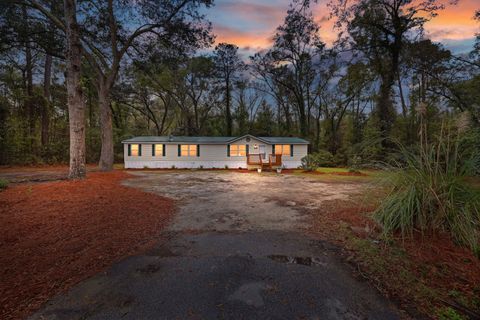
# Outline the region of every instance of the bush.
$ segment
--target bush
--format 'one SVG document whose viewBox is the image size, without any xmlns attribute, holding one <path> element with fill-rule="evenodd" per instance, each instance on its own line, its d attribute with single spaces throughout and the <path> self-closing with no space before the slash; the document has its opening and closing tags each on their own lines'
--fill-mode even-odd
<svg viewBox="0 0 480 320">
<path fill-rule="evenodd" d="M 438 319 L 441 320 L 465 320 L 466 318 L 461 315 L 456 311 L 450 307 L 447 307 L 440 310 L 439 309 L 438 315 Z"/>
<path fill-rule="evenodd" d="M 4 179 L 1 179 L 0 177 L 0 191 L 5 189 L 7 188 L 9 183 L 8 180 Z"/>
<path fill-rule="evenodd" d="M 334 156 L 329 152 L 324 150 L 321 150 L 313 154 L 314 157 L 317 165 L 319 166 L 317 167 L 331 167 L 335 166 Z"/>
<path fill-rule="evenodd" d="M 436 232 L 443 231 L 449 232 L 456 242 L 470 248 L 476 256 L 480 256 L 480 191 L 476 189 L 468 182 L 466 178 L 478 172 L 480 161 L 480 152 L 473 152 L 468 148 L 461 148 L 462 141 L 458 133 L 452 134 L 444 131 L 435 143 L 427 143 L 426 137 L 420 137 L 420 146 L 415 149 L 408 149 L 400 144 L 397 160 L 391 164 L 392 174 L 387 176 L 383 181 L 389 188 L 390 192 L 375 212 L 376 219 L 383 225 L 385 234 L 400 231 L 403 236 L 411 236 L 415 230 L 423 233 L 430 231 Z"/>
<path fill-rule="evenodd" d="M 348 163 L 349 171 L 352 172 L 358 172 L 362 165 L 362 159 L 361 157 L 357 155 L 353 155 L 349 160 Z"/>
<path fill-rule="evenodd" d="M 334 166 L 334 158 L 333 156 L 330 152 L 323 150 L 318 151 L 318 152 L 310 154 L 301 159 L 302 165 L 302 169 L 309 171 L 314 171 L 320 167 L 329 167 Z"/>
<path fill-rule="evenodd" d="M 319 168 L 315 161 L 313 154 L 309 154 L 301 159 L 301 168 L 306 171 L 314 171 Z"/>
</svg>

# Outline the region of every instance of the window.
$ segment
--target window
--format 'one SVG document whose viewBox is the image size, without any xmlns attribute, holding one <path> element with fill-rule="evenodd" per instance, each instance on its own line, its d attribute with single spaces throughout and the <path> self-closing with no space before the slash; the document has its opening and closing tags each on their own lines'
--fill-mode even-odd
<svg viewBox="0 0 480 320">
<path fill-rule="evenodd" d="M 130 146 L 131 150 L 130 155 L 133 156 L 139 156 L 139 144 L 131 144 Z"/>
<path fill-rule="evenodd" d="M 290 156 L 291 154 L 291 149 L 290 145 L 275 145 L 275 154 L 279 155 Z"/>
<path fill-rule="evenodd" d="M 246 145 L 230 145 L 230 156 L 246 156 Z"/>
<path fill-rule="evenodd" d="M 163 156 L 163 144 L 155 144 L 154 146 L 154 150 L 152 155 L 155 156 Z"/>
<path fill-rule="evenodd" d="M 197 156 L 197 145 L 181 145 L 181 156 L 188 156 L 193 157 Z"/>
</svg>

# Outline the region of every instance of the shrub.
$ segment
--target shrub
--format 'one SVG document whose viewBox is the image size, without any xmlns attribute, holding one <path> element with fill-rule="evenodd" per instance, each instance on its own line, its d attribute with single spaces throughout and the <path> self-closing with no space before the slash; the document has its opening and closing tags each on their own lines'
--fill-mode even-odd
<svg viewBox="0 0 480 320">
<path fill-rule="evenodd" d="M 375 212 L 376 219 L 383 225 L 385 234 L 389 234 L 395 231 L 400 231 L 403 236 L 411 236 L 414 231 L 419 231 L 423 234 L 428 231 L 436 232 L 441 231 L 449 232 L 454 240 L 459 244 L 469 247 L 475 255 L 480 256 L 480 191 L 474 188 L 465 178 L 478 172 L 480 161 L 480 153 L 467 148 L 461 148 L 462 140 L 458 132 L 453 133 L 443 130 L 436 142 L 431 143 L 427 141 L 425 133 L 421 133 L 419 146 L 415 149 L 408 149 L 398 144 L 399 150 L 398 155 L 391 165 L 392 173 L 382 180 L 389 188 L 390 192 Z"/>
<path fill-rule="evenodd" d="M 313 154 L 315 158 L 316 164 L 320 167 L 330 167 L 335 166 L 334 156 L 329 152 L 324 150 L 321 150 Z"/>
<path fill-rule="evenodd" d="M 357 155 L 354 155 L 349 159 L 348 164 L 350 173 L 351 172 L 359 172 L 359 170 L 362 164 L 362 159 L 361 157 Z"/>
<path fill-rule="evenodd" d="M 324 150 L 320 150 L 320 151 L 308 155 L 303 158 L 302 159 L 302 168 L 305 170 L 310 171 L 314 171 L 320 167 L 329 167 L 334 166 L 334 159 L 333 155 L 329 152 Z"/>
<path fill-rule="evenodd" d="M 438 319 L 441 320 L 465 320 L 466 318 L 461 315 L 456 311 L 450 307 L 447 307 L 440 310 L 439 309 L 438 315 Z"/>
<path fill-rule="evenodd" d="M 5 189 L 7 188 L 9 183 L 8 180 L 4 179 L 1 179 L 0 177 L 0 191 Z"/>
<path fill-rule="evenodd" d="M 309 154 L 301 159 L 301 168 L 306 171 L 314 171 L 318 169 L 318 165 L 317 165 L 314 157 L 313 154 Z"/>
</svg>

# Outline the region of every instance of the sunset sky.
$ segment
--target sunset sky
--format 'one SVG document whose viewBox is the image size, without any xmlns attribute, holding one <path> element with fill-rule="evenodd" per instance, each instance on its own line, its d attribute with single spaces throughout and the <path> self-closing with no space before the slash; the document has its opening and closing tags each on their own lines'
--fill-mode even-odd
<svg viewBox="0 0 480 320">
<path fill-rule="evenodd" d="M 217 36 L 216 43 L 223 42 L 233 43 L 240 47 L 243 54 L 250 54 L 259 50 L 267 48 L 271 45 L 271 39 L 276 27 L 281 24 L 288 8 L 290 0 L 215 0 L 215 6 L 208 10 L 207 16 L 213 25 L 214 32 Z M 479 31 L 480 27 L 478 23 L 473 20 L 474 11 L 480 8 L 480 0 L 460 0 L 456 6 L 450 5 L 433 20 L 426 25 L 426 31 L 432 40 L 442 42 L 446 47 L 456 52 L 463 52 L 470 51 L 472 47 L 475 33 Z M 331 44 L 337 33 L 333 28 L 333 23 L 328 18 L 329 13 L 326 6 L 327 1 L 320 0 L 312 9 L 316 19 L 322 27 L 321 32 L 321 37 L 327 44 Z"/>
</svg>

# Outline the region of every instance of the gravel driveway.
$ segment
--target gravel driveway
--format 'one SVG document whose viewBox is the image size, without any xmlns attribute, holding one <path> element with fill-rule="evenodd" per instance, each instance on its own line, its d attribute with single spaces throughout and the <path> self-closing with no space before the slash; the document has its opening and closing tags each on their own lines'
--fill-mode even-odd
<svg viewBox="0 0 480 320">
<path fill-rule="evenodd" d="M 367 283 L 356 280 L 335 254 L 336 248 L 324 242 L 309 238 L 303 230 L 309 226 L 309 211 L 333 200 L 347 200 L 364 192 L 361 185 L 350 183 L 323 183 L 318 180 L 292 175 L 205 171 L 154 172 L 134 171 L 135 179 L 125 180 L 125 185 L 177 199 L 178 212 L 165 233 L 169 240 L 157 246 L 148 253 L 123 260 L 106 272 L 81 283 L 63 295 L 56 297 L 31 319 L 399 319 L 399 311 Z"/>
</svg>

